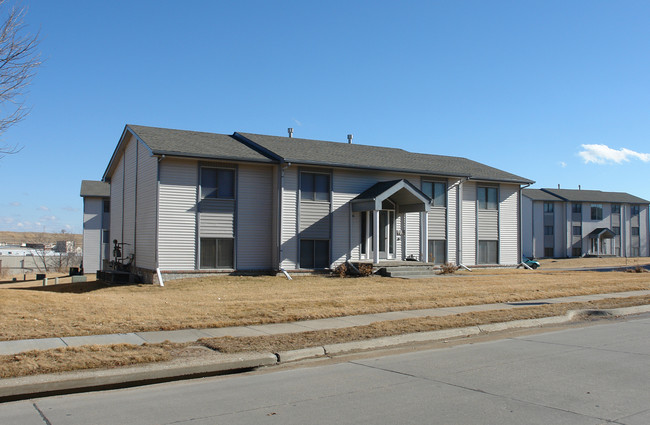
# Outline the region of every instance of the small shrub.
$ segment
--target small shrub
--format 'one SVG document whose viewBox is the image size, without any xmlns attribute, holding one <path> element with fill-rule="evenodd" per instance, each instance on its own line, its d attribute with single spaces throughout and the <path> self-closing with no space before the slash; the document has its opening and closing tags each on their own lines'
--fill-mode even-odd
<svg viewBox="0 0 650 425">
<path fill-rule="evenodd" d="M 626 272 L 633 273 L 643 273 L 648 271 L 643 267 L 641 266 L 635 266 L 634 268 L 628 269 L 627 268 Z"/>
<path fill-rule="evenodd" d="M 348 273 L 347 267 L 345 263 L 343 263 L 336 267 L 332 272 L 332 274 L 341 278 L 343 278 L 347 276 L 347 271 Z"/>
<path fill-rule="evenodd" d="M 373 268 L 372 264 L 368 264 L 367 263 L 363 264 L 360 264 L 358 268 L 359 272 L 360 272 L 360 276 L 364 277 L 372 275 L 373 269 Z"/>
<path fill-rule="evenodd" d="M 451 263 L 446 263 L 442 265 L 441 266 L 441 274 L 452 274 L 456 272 L 459 268 L 459 267 Z"/>
</svg>

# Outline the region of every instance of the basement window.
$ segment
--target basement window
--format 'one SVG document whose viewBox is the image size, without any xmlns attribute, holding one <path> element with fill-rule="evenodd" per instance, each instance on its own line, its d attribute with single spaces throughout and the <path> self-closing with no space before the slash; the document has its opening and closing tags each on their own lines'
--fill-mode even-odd
<svg viewBox="0 0 650 425">
<path fill-rule="evenodd" d="M 320 240 L 300 239 L 300 268 L 311 269 L 319 269 L 328 268 L 330 264 L 329 257 L 329 240 Z"/>
<path fill-rule="evenodd" d="M 230 238 L 200 238 L 200 269 L 218 269 L 223 268 L 234 269 L 234 239 Z"/>
<path fill-rule="evenodd" d="M 480 240 L 479 242 L 478 263 L 481 264 L 498 264 L 498 241 Z"/>
</svg>

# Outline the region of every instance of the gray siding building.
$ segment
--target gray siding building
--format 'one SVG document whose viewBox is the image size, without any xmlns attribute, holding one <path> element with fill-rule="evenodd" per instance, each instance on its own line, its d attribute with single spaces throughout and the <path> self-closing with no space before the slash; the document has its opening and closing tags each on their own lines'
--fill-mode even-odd
<svg viewBox="0 0 650 425">
<path fill-rule="evenodd" d="M 585 255 L 608 255 L 626 257 L 649 256 L 650 252 L 648 201 L 626 193 L 589 190 L 552 189 L 524 189 L 522 207 L 522 234 L 524 255 L 531 257 L 577 257 Z"/>
<path fill-rule="evenodd" d="M 155 271 L 159 270 L 167 278 L 208 273 L 243 271 L 311 270 L 332 268 L 347 261 L 385 262 L 409 259 L 438 264 L 448 262 L 467 265 L 516 265 L 521 257 L 519 219 L 521 200 L 521 185 L 532 184 L 530 180 L 464 158 L 412 153 L 399 149 L 344 143 L 243 133 L 227 135 L 127 125 L 101 180 L 110 185 L 110 237 L 124 246 L 123 256 L 131 258 L 136 271 L 148 281 L 155 280 Z"/>
<path fill-rule="evenodd" d="M 105 182 L 83 180 L 81 186 L 80 195 L 83 199 L 83 253 L 82 266 L 85 273 L 94 273 L 98 270 L 101 270 L 104 261 L 109 259 L 110 198 L 110 185 Z"/>
</svg>

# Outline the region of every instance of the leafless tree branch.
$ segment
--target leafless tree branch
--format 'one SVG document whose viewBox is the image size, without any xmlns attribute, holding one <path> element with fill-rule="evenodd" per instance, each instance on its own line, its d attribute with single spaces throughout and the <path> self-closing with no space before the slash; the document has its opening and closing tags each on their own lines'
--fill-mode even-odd
<svg viewBox="0 0 650 425">
<path fill-rule="evenodd" d="M 41 61 L 38 49 L 39 39 L 39 33 L 31 34 L 26 31 L 25 17 L 27 10 L 24 6 L 10 5 L 7 0 L 0 0 L 0 12 L 4 17 L 0 25 L 0 136 L 10 127 L 24 119 L 31 110 L 25 107 L 25 97 L 29 86 Z M 8 154 L 16 153 L 21 150 L 18 145 L 2 145 L 0 147 L 0 159 Z"/>
</svg>

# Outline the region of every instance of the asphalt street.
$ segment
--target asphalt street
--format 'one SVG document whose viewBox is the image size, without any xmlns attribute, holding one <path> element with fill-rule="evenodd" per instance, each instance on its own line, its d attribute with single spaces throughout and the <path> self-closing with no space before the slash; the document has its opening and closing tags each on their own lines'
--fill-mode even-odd
<svg viewBox="0 0 650 425">
<path fill-rule="evenodd" d="M 650 315 L 646 315 L 618 320 L 606 320 L 593 325 L 495 340 L 379 357 L 352 358 L 336 363 L 308 362 L 301 367 L 259 373 L 202 379 L 119 390 L 53 397 L 0 404 L 0 423 L 5 424 L 248 424 L 510 424 L 650 424 Z"/>
</svg>

